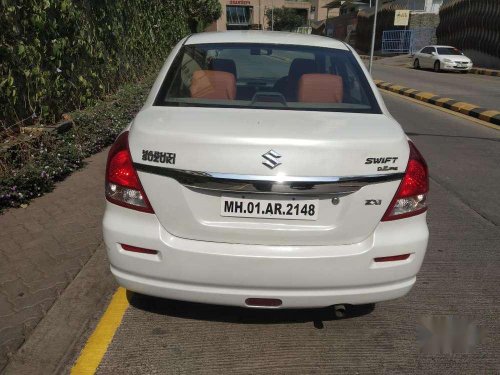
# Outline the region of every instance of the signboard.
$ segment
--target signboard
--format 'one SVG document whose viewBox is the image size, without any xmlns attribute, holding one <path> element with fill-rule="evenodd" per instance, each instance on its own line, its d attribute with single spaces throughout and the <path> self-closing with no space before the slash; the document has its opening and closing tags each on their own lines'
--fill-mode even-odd
<svg viewBox="0 0 500 375">
<path fill-rule="evenodd" d="M 410 11 L 408 10 L 396 10 L 395 13 L 394 26 L 408 26 L 409 22 Z"/>
<path fill-rule="evenodd" d="M 230 0 L 229 3 L 231 5 L 250 5 L 251 3 L 251 1 L 249 0 Z"/>
</svg>

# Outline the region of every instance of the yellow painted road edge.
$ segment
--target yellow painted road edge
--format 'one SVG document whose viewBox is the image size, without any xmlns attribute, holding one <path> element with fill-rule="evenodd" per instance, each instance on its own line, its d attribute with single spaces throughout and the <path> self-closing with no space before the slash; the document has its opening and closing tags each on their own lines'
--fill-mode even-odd
<svg viewBox="0 0 500 375">
<path fill-rule="evenodd" d="M 465 115 L 459 112 L 454 111 L 432 104 L 400 94 L 379 87 L 379 90 L 384 93 L 406 100 L 413 102 L 417 104 L 443 112 L 450 114 L 475 123 L 495 130 L 500 130 L 500 126 L 495 125 L 467 115 Z"/>
<path fill-rule="evenodd" d="M 129 304 L 126 294 L 126 289 L 120 287 L 113 296 L 104 314 L 101 318 L 96 328 L 88 340 L 80 354 L 75 364 L 71 370 L 71 375 L 81 375 L 94 374 L 102 360 L 113 338 L 116 331 L 120 325 L 125 312 L 128 308 Z"/>
</svg>

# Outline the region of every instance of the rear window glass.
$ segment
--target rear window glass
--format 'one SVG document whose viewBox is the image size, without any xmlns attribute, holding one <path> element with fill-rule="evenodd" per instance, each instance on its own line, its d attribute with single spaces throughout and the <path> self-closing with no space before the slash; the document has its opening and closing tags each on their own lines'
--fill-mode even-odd
<svg viewBox="0 0 500 375">
<path fill-rule="evenodd" d="M 463 53 L 459 50 L 457 48 L 443 47 L 438 47 L 437 50 L 438 54 L 441 55 L 463 55 Z"/>
<path fill-rule="evenodd" d="M 350 51 L 303 46 L 244 43 L 246 44 L 213 44 L 185 45 L 175 58 L 155 101 L 155 105 L 170 106 L 223 107 L 240 108 L 254 108 L 375 113 L 380 113 L 375 97 L 358 63 Z"/>
</svg>

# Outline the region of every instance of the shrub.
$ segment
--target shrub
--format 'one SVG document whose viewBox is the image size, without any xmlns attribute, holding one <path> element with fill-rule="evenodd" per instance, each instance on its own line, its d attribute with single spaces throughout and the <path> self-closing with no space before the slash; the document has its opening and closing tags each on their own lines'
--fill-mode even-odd
<svg viewBox="0 0 500 375">
<path fill-rule="evenodd" d="M 307 21 L 304 17 L 299 14 L 296 9 L 281 7 L 283 8 L 275 8 L 274 11 L 270 9 L 266 10 L 265 14 L 268 20 L 269 29 L 270 27 L 271 29 L 272 19 L 274 19 L 274 31 L 291 31 L 297 28 L 305 25 Z"/>
<path fill-rule="evenodd" d="M 219 17 L 221 9 L 218 1 L 213 0 L 1 0 L 0 8 L 0 130 L 20 123 L 41 122 L 53 122 L 64 112 L 92 104 L 95 99 L 115 90 L 121 84 L 140 77 L 163 62 L 171 45 L 185 35 L 199 23 L 207 23 Z"/>
<path fill-rule="evenodd" d="M 0 212 L 7 207 L 16 207 L 52 189 L 55 183 L 83 165 L 83 159 L 109 145 L 139 110 L 152 84 L 155 73 L 168 54 L 173 43 L 195 30 L 219 17 L 221 8 L 217 0 L 132 0 L 128 1 L 96 0 L 1 0 L 0 8 L 0 131 L 20 121 L 53 122 L 62 114 L 75 110 L 69 115 L 74 121 L 74 128 L 63 134 L 43 133 L 0 154 Z"/>
<path fill-rule="evenodd" d="M 152 84 L 154 75 L 136 84 L 126 84 L 114 94 L 84 110 L 78 110 L 68 114 L 74 121 L 74 127 L 68 132 L 61 134 L 45 133 L 30 142 L 28 147 L 21 147 L 15 150 L 15 155 L 0 154 L 0 164 L 5 172 L 0 174 L 0 212 L 7 207 L 16 207 L 53 189 L 55 182 L 59 181 L 83 165 L 83 159 L 97 152 L 114 141 L 116 137 L 121 131 L 133 118 L 135 114 L 141 107 Z"/>
</svg>

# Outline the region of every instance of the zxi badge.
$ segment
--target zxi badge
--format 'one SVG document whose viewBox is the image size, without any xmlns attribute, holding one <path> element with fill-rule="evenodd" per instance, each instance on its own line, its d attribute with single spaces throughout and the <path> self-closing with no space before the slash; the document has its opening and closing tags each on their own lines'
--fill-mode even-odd
<svg viewBox="0 0 500 375">
<path fill-rule="evenodd" d="M 261 163 L 263 164 L 268 167 L 268 168 L 273 169 L 282 163 L 278 160 L 282 156 L 275 151 L 271 149 L 271 150 L 262 155 L 262 156 L 265 160 L 265 161 Z"/>
<path fill-rule="evenodd" d="M 365 200 L 365 205 L 381 205 L 382 201 L 383 200 L 371 199 L 367 199 L 369 200 Z"/>
</svg>

